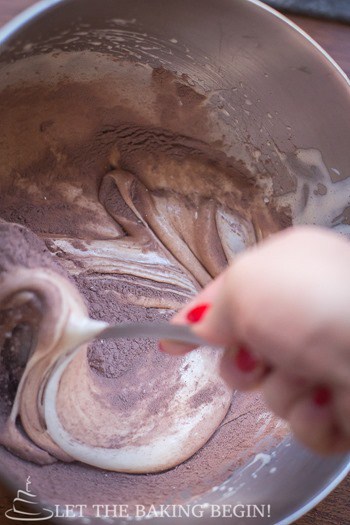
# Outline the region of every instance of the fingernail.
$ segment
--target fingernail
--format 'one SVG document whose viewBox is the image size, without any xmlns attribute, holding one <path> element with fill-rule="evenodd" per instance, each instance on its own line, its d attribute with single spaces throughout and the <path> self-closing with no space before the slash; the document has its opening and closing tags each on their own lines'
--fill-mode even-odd
<svg viewBox="0 0 350 525">
<path fill-rule="evenodd" d="M 165 350 L 163 344 L 160 342 L 158 342 L 158 348 L 160 352 L 165 352 Z"/>
<path fill-rule="evenodd" d="M 237 367 L 241 372 L 248 373 L 253 372 L 257 368 L 258 362 L 251 352 L 244 346 L 240 346 L 235 356 L 235 363 Z"/>
<path fill-rule="evenodd" d="M 200 322 L 207 311 L 210 307 L 210 305 L 208 304 L 204 304 L 197 306 L 188 312 L 186 317 L 188 322 L 192 323 L 193 324 Z"/>
<path fill-rule="evenodd" d="M 313 397 L 313 401 L 317 406 L 321 407 L 326 406 L 330 403 L 332 398 L 332 394 L 329 388 L 321 386 L 317 388 L 314 392 Z"/>
</svg>

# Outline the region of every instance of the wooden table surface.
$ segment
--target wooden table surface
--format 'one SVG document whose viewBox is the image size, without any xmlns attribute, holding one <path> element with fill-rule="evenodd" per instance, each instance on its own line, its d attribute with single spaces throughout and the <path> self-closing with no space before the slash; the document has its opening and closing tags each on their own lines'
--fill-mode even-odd
<svg viewBox="0 0 350 525">
<path fill-rule="evenodd" d="M 350 26 L 331 22 L 324 21 L 298 16 L 290 16 L 291 19 L 313 37 L 335 59 L 350 77 Z M 298 521 L 296 525 L 350 525 L 350 475 L 342 484 L 316 508 Z M 34 3 L 34 0 L 0 0 L 0 25 L 4 24 L 23 9 Z M 3 514 L 1 511 L 1 506 L 7 508 L 13 503 L 4 501 L 5 492 L 0 489 L 0 524 Z"/>
</svg>

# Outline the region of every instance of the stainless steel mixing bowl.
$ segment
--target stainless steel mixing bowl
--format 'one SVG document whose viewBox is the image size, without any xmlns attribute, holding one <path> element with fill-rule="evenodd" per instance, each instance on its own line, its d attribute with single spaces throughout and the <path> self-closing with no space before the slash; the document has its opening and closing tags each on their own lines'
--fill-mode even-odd
<svg viewBox="0 0 350 525">
<path fill-rule="evenodd" d="M 26 56 L 58 50 L 71 51 L 88 49 L 135 59 L 153 66 L 163 66 L 180 74 L 185 73 L 204 91 L 217 94 L 217 104 L 231 129 L 229 153 L 249 164 L 251 168 L 273 173 L 293 167 L 299 179 L 326 168 L 344 208 L 350 196 L 350 158 L 349 147 L 350 125 L 350 91 L 347 77 L 325 52 L 303 32 L 276 12 L 253 0 L 98 0 L 44 0 L 26 11 L 0 30 L 0 78 L 3 65 Z M 270 505 L 268 513 L 258 519 L 230 518 L 232 523 L 288 524 L 300 517 L 325 497 L 350 471 L 350 456 L 321 458 L 305 450 L 290 437 L 268 453 L 252 457 L 250 463 L 236 471 L 224 485 L 197 499 L 195 503 Z M 347 226 L 326 217 L 327 199 L 316 203 L 313 216 L 303 217 L 307 221 L 336 227 L 347 233 Z M 11 487 L 11 474 L 2 472 L 2 477 Z M 154 519 L 152 523 L 168 523 L 169 519 Z M 227 522 L 226 518 L 215 518 L 214 523 Z M 187 518 L 187 522 L 197 522 L 197 518 Z M 205 524 L 212 520 L 206 515 Z"/>
</svg>

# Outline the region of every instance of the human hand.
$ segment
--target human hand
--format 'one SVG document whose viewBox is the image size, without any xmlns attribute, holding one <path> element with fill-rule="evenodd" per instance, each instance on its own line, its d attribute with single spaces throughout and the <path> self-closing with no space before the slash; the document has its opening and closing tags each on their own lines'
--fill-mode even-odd
<svg viewBox="0 0 350 525">
<path fill-rule="evenodd" d="M 339 235 L 314 227 L 299 227 L 289 229 L 275 235 L 237 257 L 236 262 L 206 288 L 173 318 L 173 323 L 193 323 L 193 331 L 210 343 L 226 348 L 221 367 L 222 374 L 233 387 L 242 390 L 260 388 L 268 405 L 278 415 L 288 421 L 294 434 L 306 445 L 321 453 L 331 453 L 350 450 L 350 243 Z M 192 350 L 169 342 L 161 342 L 161 350 L 178 355 Z"/>
</svg>

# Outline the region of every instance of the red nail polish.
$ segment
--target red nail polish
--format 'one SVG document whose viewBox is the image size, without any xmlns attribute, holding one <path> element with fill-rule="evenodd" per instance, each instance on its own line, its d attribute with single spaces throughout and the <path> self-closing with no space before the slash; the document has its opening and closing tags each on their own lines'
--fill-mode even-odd
<svg viewBox="0 0 350 525">
<path fill-rule="evenodd" d="M 313 397 L 313 401 L 317 406 L 322 407 L 327 405 L 331 402 L 332 396 L 331 391 L 326 387 L 322 386 L 317 388 L 314 392 Z"/>
<path fill-rule="evenodd" d="M 205 313 L 206 313 L 210 306 L 209 304 L 203 304 L 194 308 L 187 313 L 187 321 L 191 323 L 198 323 L 203 317 Z"/>
<path fill-rule="evenodd" d="M 248 373 L 253 372 L 257 368 L 258 362 L 256 358 L 252 354 L 252 353 L 243 346 L 240 346 L 235 356 L 235 363 L 237 367 L 241 372 Z"/>
<path fill-rule="evenodd" d="M 164 353 L 165 351 L 162 343 L 160 342 L 158 342 L 158 347 L 159 351 Z"/>
</svg>

